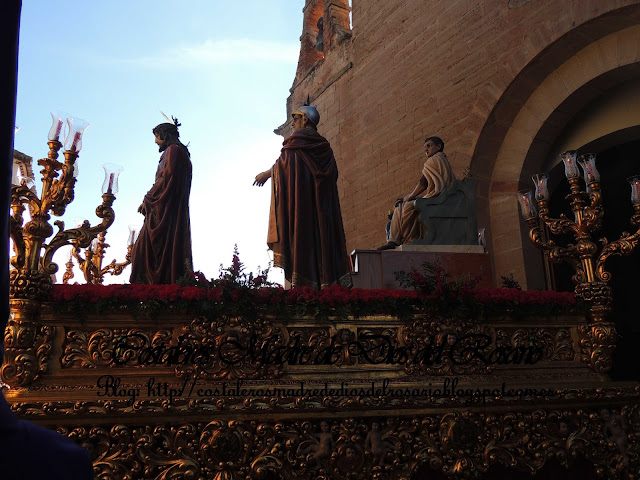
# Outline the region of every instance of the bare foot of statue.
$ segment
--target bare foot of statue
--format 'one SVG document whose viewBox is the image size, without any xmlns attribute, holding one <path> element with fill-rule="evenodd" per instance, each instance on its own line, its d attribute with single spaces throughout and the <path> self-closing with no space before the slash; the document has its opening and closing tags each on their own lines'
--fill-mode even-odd
<svg viewBox="0 0 640 480">
<path fill-rule="evenodd" d="M 388 243 L 378 247 L 377 248 L 376 250 L 383 250 L 394 249 L 398 247 L 400 245 L 396 243 L 391 241 Z"/>
</svg>

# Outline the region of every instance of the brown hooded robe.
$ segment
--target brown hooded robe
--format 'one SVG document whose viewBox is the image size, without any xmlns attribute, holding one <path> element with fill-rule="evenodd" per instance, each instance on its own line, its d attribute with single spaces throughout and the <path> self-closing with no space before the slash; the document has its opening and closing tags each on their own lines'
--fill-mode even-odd
<svg viewBox="0 0 640 480">
<path fill-rule="evenodd" d="M 295 130 L 284 142 L 281 155 L 272 168 L 272 198 L 267 243 L 274 253 L 274 265 L 285 270 L 285 278 L 294 286 L 310 286 L 317 289 L 336 284 L 351 286 L 350 265 L 347 253 L 337 187 L 338 172 L 333 152 L 327 140 L 312 129 Z"/>
<path fill-rule="evenodd" d="M 155 183 L 145 196 L 143 202 L 145 220 L 132 252 L 132 270 L 130 283 L 163 284 L 173 283 L 187 272 L 185 263 L 192 264 L 189 206 L 189 199 L 192 176 L 192 167 L 187 148 L 180 144 L 171 144 L 162 154 L 156 174 Z"/>
</svg>

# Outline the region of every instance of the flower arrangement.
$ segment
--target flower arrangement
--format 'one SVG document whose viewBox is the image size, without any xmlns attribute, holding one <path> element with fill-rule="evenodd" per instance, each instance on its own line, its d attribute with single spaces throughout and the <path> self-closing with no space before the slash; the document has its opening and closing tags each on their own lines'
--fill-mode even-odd
<svg viewBox="0 0 640 480">
<path fill-rule="evenodd" d="M 436 255 L 433 262 L 424 262 L 419 270 L 414 267 L 408 272 L 403 271 L 395 272 L 396 279 L 403 288 L 413 288 L 421 298 L 427 301 L 443 316 L 473 318 L 481 317 L 491 314 L 501 314 L 508 313 L 515 316 L 527 314 L 550 315 L 574 310 L 582 312 L 586 311 L 586 306 L 577 303 L 573 292 L 537 291 L 522 291 L 520 286 L 513 276 L 503 278 L 503 288 L 483 289 L 477 288 L 481 274 L 463 276 L 457 280 L 452 280 L 450 275 L 445 271 Z"/>
<path fill-rule="evenodd" d="M 308 287 L 297 287 L 286 290 L 267 281 L 268 268 L 255 275 L 246 272 L 235 247 L 231 267 L 221 269 L 219 278 L 210 280 L 200 272 L 191 272 L 175 285 L 54 285 L 51 294 L 51 304 L 55 311 L 76 313 L 81 316 L 91 313 L 125 310 L 135 316 L 153 316 L 168 311 L 185 311 L 198 314 L 213 313 L 223 310 L 230 314 L 255 316 L 259 310 L 278 315 L 290 316 L 295 315 L 329 316 L 389 314 L 405 317 L 418 312 L 435 311 L 440 315 L 481 319 L 489 314 L 529 314 L 548 315 L 582 310 L 575 300 L 573 293 L 546 291 L 522 291 L 515 288 L 480 289 L 476 287 L 479 277 L 466 277 L 457 281 L 451 281 L 449 276 L 437 262 L 423 265 L 422 270 L 412 269 L 409 273 L 397 272 L 397 278 L 403 287 L 412 289 L 399 290 L 346 288 L 335 285 L 321 290 L 314 290 Z"/>
</svg>

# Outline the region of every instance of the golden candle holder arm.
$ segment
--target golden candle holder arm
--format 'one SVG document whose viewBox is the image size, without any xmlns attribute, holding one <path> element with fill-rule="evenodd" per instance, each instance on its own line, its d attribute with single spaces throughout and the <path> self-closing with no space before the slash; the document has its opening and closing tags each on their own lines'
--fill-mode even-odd
<svg viewBox="0 0 640 480">
<path fill-rule="evenodd" d="M 88 247 L 93 239 L 100 233 L 104 231 L 111 226 L 115 218 L 115 214 L 112 207 L 115 197 L 112 193 L 104 193 L 102 196 L 103 200 L 102 204 L 96 208 L 96 216 L 102 219 L 102 222 L 96 226 L 90 227 L 88 222 L 77 228 L 64 230 L 64 222 L 58 221 L 54 222 L 59 230 L 51 241 L 45 245 L 45 252 L 42 258 L 42 267 L 44 271 L 50 274 L 57 272 L 58 266 L 52 260 L 54 254 L 60 247 L 72 245 L 84 248 Z"/>
<path fill-rule="evenodd" d="M 132 245 L 127 246 L 127 253 L 125 256 L 125 261 L 123 262 L 117 263 L 115 259 L 109 264 L 100 271 L 101 277 L 102 277 L 108 273 L 114 276 L 120 275 L 127 266 L 131 264 Z"/>
<path fill-rule="evenodd" d="M 579 284 L 586 281 L 587 276 L 585 274 L 585 270 L 581 262 L 577 259 L 577 255 L 575 246 L 571 244 L 566 247 L 567 248 L 556 246 L 555 248 L 545 251 L 546 254 L 550 261 L 557 263 L 567 262 L 571 265 L 575 272 L 572 276 L 572 281 L 577 284 Z"/>
<path fill-rule="evenodd" d="M 49 140 L 47 143 L 49 147 L 47 158 L 38 159 L 37 164 L 43 167 L 41 171 L 43 184 L 40 198 L 45 199 L 49 196 L 49 192 L 54 183 L 59 175 L 58 171 L 62 169 L 63 164 L 57 161 L 59 151 L 62 147 L 62 143 L 56 140 Z"/>
<path fill-rule="evenodd" d="M 85 258 L 81 256 L 79 244 L 75 241 L 74 240 L 73 245 L 74 245 L 71 251 L 71 256 L 76 259 L 76 260 L 81 269 L 84 265 L 86 261 L 86 259 Z M 87 228 L 89 227 L 88 223 L 86 220 Z M 71 257 L 70 260 L 71 262 Z"/>
<path fill-rule="evenodd" d="M 80 241 L 76 239 L 70 241 L 74 246 L 71 251 L 71 256 L 66 266 L 66 270 L 63 276 L 63 283 L 68 283 L 69 280 L 74 277 L 73 270 L 73 258 L 75 258 L 78 265 L 84 276 L 87 283 L 96 284 L 103 284 L 105 274 L 120 275 L 127 266 L 131 263 L 132 249 L 132 245 L 128 246 L 127 253 L 125 257 L 125 261 L 119 263 L 114 259 L 111 263 L 102 268 L 102 263 L 106 250 L 110 245 L 106 243 L 106 229 L 98 235 L 97 239 L 92 240 L 90 246 L 85 249 L 85 257 L 81 256 Z M 89 224 L 86 220 L 83 226 L 85 229 L 89 228 Z"/>
<path fill-rule="evenodd" d="M 562 213 L 558 219 L 549 216 L 548 201 L 539 201 L 540 212 L 539 210 L 539 217 L 553 234 L 559 235 L 568 233 L 572 233 L 576 236 L 580 234 L 580 225 L 574 221 L 570 220 Z"/>
<path fill-rule="evenodd" d="M 15 254 L 10 260 L 11 265 L 15 268 L 20 268 L 24 263 L 26 247 L 22 230 L 23 220 L 22 214 L 25 209 L 21 203 L 17 205 L 12 205 L 12 213 L 10 216 L 10 237 L 13 242 L 13 250 Z"/>
<path fill-rule="evenodd" d="M 631 235 L 627 232 L 623 232 L 618 240 L 610 242 L 606 239 L 602 239 L 603 247 L 596 262 L 596 274 L 599 279 L 604 282 L 608 282 L 611 278 L 611 274 L 605 270 L 605 263 L 610 257 L 620 255 L 630 255 L 637 245 L 640 240 L 640 204 L 634 205 L 635 212 L 631 219 L 631 224 L 639 229 Z"/>
<path fill-rule="evenodd" d="M 52 208 L 53 213 L 58 216 L 62 216 L 66 210 L 66 206 L 74 200 L 74 190 L 76 179 L 74 175 L 73 175 L 75 163 L 78 155 L 75 151 L 64 151 L 65 162 L 62 175 L 56 185 L 56 192 L 54 197 L 55 203 Z"/>
<path fill-rule="evenodd" d="M 49 223 L 50 218 L 49 211 L 58 216 L 63 214 L 67 205 L 73 198 L 73 190 L 75 183 L 73 172 L 74 163 L 78 156 L 78 152 L 74 150 L 64 152 L 66 160 L 65 165 L 57 161 L 58 151 L 63 145 L 57 140 L 50 140 L 48 157 L 39 160 L 38 164 L 42 166 L 42 193 L 40 197 L 23 180 L 21 185 L 12 185 L 12 211 L 10 227 L 10 235 L 14 242 L 14 255 L 11 260 L 12 266 L 24 273 L 15 275 L 40 276 L 46 276 L 50 274 L 49 269 L 41 273 L 40 268 L 42 264 L 41 249 L 46 247 L 45 240 L 53 234 L 53 229 Z M 27 204 L 32 217 L 30 221 L 23 225 L 22 214 Z M 62 176 L 57 180 L 60 170 L 62 170 Z"/>
<path fill-rule="evenodd" d="M 29 205 L 31 211 L 39 211 L 41 204 L 39 199 L 35 193 L 29 188 L 24 181 L 19 185 L 12 185 L 11 190 L 10 238 L 13 240 L 13 248 L 15 255 L 10 259 L 11 265 L 17 268 L 23 268 L 27 254 L 27 245 L 23 228 L 24 221 L 23 214 L 25 210 L 25 204 Z"/>
<path fill-rule="evenodd" d="M 585 226 L 585 231 L 599 231 L 602 227 L 602 220 L 604 215 L 604 211 L 602 207 L 602 196 L 600 188 L 600 182 L 591 182 L 589 185 L 591 191 L 589 195 L 590 205 L 585 207 L 582 214 L 582 221 Z"/>
<path fill-rule="evenodd" d="M 106 231 L 102 231 L 97 238 L 96 247 L 93 253 L 91 264 L 92 278 L 86 278 L 88 283 L 99 284 L 103 283 L 104 274 L 108 271 L 107 267 L 103 268 L 102 265 L 106 250 L 110 245 L 106 243 Z M 115 258 L 111 263 L 116 263 Z"/>
<path fill-rule="evenodd" d="M 78 152 L 71 150 L 64 151 L 65 160 L 64 164 L 57 161 L 57 151 L 61 146 L 60 142 L 50 141 L 48 143 L 50 148 L 49 157 L 38 161 L 38 164 L 44 167 L 41 172 L 43 176 L 43 188 L 41 197 L 43 200 L 42 211 L 52 211 L 55 216 L 62 216 L 66 210 L 66 206 L 74 199 L 74 188 L 76 181 L 74 174 L 75 161 L 78 159 Z M 62 172 L 59 178 L 55 178 L 59 176 L 58 170 Z"/>
<path fill-rule="evenodd" d="M 65 271 L 62 278 L 62 283 L 64 284 L 68 284 L 70 280 L 74 278 L 73 266 L 74 264 L 72 260 L 70 259 L 65 265 Z"/>
<path fill-rule="evenodd" d="M 537 174 L 532 177 L 539 206 L 539 214 L 530 205 L 532 191 L 518 191 L 518 198 L 523 216 L 530 228 L 529 236 L 533 244 L 544 251 L 551 261 L 565 260 L 575 268 L 575 297 L 590 304 L 589 314 L 591 322 L 582 329 L 580 334 L 581 356 L 595 372 L 604 373 L 611 369 L 617 336 L 615 324 L 607 320 L 611 310 L 612 292 L 607 283 L 612 275 L 604 270 L 605 261 L 613 255 L 629 255 L 640 241 L 640 175 L 626 179 L 631 183 L 631 201 L 635 210 L 631 222 L 638 230 L 633 234 L 624 232 L 618 240 L 608 243 L 606 239 L 602 239 L 602 249 L 592 238 L 593 234 L 602 228 L 604 213 L 600 180 L 595 163 L 595 154 L 585 154 L 576 159 L 575 150 L 562 153 L 561 158 L 565 165 L 565 174 L 570 186 L 570 193 L 566 196 L 574 216 L 574 221 L 569 220 L 565 214 L 558 219 L 550 218 L 548 206 L 549 193 L 547 185 L 548 175 L 543 173 Z M 576 242 L 564 248 L 557 247 L 552 241 L 544 241 L 538 222 L 538 217 L 546 224 L 552 234 L 573 234 Z M 582 179 L 577 164 L 582 167 L 586 190 L 581 187 Z"/>
<path fill-rule="evenodd" d="M 542 230 L 538 224 L 537 218 L 534 217 L 527 220 L 530 229 L 529 233 L 529 237 L 534 246 L 542 250 L 549 260 L 555 263 L 567 262 L 573 267 L 576 273 L 572 277 L 573 281 L 580 284 L 585 278 L 584 270 L 578 258 L 575 245 L 570 244 L 566 247 L 557 246 L 552 240 L 545 241 Z"/>
<path fill-rule="evenodd" d="M 12 185 L 11 194 L 11 208 L 18 205 L 29 204 L 33 208 L 35 212 L 39 213 L 42 205 L 40 200 L 34 191 L 26 185 L 24 179 L 20 185 Z"/>
<path fill-rule="evenodd" d="M 77 241 L 72 241 L 73 245 L 71 256 L 76 259 L 79 267 L 88 283 L 91 283 L 93 262 L 92 261 L 93 253 L 90 248 L 91 247 L 85 249 L 85 257 L 81 257 L 80 248 Z M 67 264 L 67 270 L 69 270 L 69 264 L 71 264 L 71 270 L 73 265 L 71 257 L 70 260 Z M 86 227 L 89 228 L 89 222 L 85 220 Z M 71 273 L 71 277 L 73 277 L 73 273 Z"/>
</svg>

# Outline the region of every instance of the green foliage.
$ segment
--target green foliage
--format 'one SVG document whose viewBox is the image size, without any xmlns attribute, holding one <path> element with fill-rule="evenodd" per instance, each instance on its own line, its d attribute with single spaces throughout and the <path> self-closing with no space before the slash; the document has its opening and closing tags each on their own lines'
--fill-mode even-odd
<svg viewBox="0 0 640 480">
<path fill-rule="evenodd" d="M 522 288 L 518 281 L 514 278 L 513 273 L 509 273 L 511 274 L 507 277 L 505 276 L 501 276 L 502 284 L 501 282 L 501 287 L 504 288 L 514 288 L 518 290 L 522 290 Z"/>
<path fill-rule="evenodd" d="M 409 272 L 402 271 L 394 272 L 395 278 L 403 288 L 412 288 L 419 293 L 419 297 L 425 300 L 431 300 L 430 304 L 433 304 L 441 315 L 450 316 L 456 316 L 475 317 L 477 312 L 472 297 L 472 292 L 476 287 L 481 278 L 480 273 L 474 276 L 467 274 L 456 280 L 452 280 L 451 275 L 445 272 L 436 254 L 433 262 L 424 262 L 419 270 L 412 266 Z"/>
</svg>

